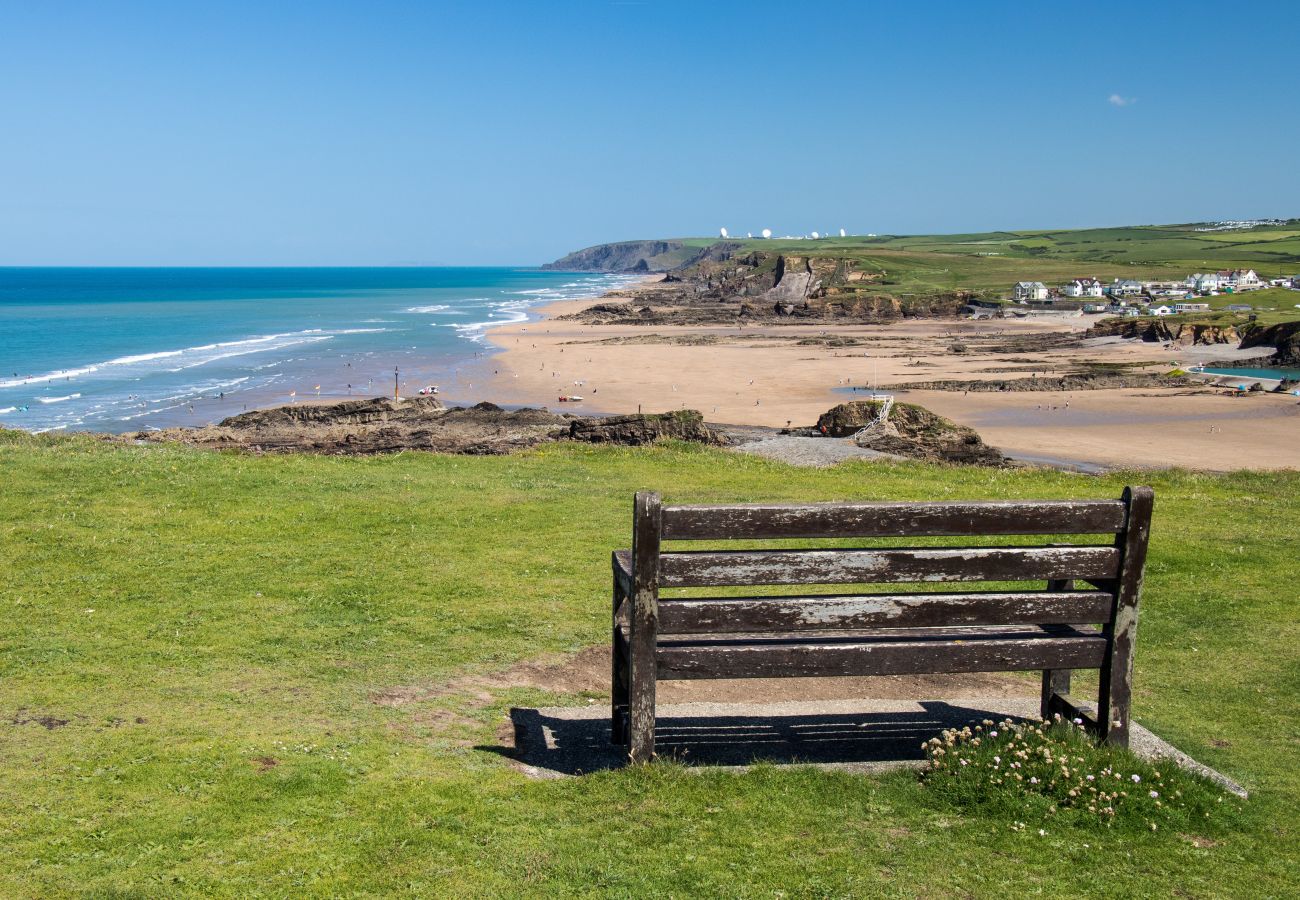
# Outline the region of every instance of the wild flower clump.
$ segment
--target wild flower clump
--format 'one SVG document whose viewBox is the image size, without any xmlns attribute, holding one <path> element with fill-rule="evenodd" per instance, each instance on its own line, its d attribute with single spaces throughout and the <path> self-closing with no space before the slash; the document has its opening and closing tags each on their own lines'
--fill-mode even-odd
<svg viewBox="0 0 1300 900">
<path fill-rule="evenodd" d="M 1217 827 L 1239 808 L 1235 797 L 1165 761 L 1153 763 L 1139 759 L 1129 751 L 1098 744 L 1077 720 L 1072 722 L 1056 717 L 1053 721 L 1025 722 L 984 720 L 981 724 L 948 731 L 922 744 L 928 761 L 922 780 L 936 795 L 959 808 L 1009 818 L 1012 830 L 1046 831 L 1043 824 L 1151 830 L 1170 829 L 1204 831 Z"/>
</svg>

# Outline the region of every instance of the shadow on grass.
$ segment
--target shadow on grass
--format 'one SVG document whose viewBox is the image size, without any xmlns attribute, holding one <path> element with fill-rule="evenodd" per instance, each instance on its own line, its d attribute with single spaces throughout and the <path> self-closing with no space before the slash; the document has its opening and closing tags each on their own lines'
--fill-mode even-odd
<svg viewBox="0 0 1300 900">
<path fill-rule="evenodd" d="M 921 743 L 948 728 L 1006 716 L 1006 712 L 975 705 L 967 706 L 938 701 L 923 701 L 914 712 L 839 712 L 822 714 L 770 715 L 701 714 L 696 716 L 664 715 L 657 719 L 656 746 L 658 756 L 697 766 L 741 766 L 759 762 L 783 764 L 857 764 L 867 768 L 919 764 L 923 757 Z M 501 754 L 537 771 L 539 776 L 576 775 L 625 766 L 626 750 L 610 743 L 609 717 L 590 707 L 567 709 L 513 708 L 510 713 L 514 734 L 514 746 L 481 746 L 475 749 Z"/>
</svg>

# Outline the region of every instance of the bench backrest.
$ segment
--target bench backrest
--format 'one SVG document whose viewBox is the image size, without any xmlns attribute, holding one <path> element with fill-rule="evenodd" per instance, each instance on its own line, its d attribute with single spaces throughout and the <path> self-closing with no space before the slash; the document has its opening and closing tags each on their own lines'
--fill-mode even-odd
<svg viewBox="0 0 1300 900">
<path fill-rule="evenodd" d="M 631 588 L 644 615 L 654 617 L 660 633 L 765 632 L 816 629 L 906 628 L 944 625 L 1103 624 L 1110 633 L 1132 629 L 1149 532 L 1153 493 L 1147 487 L 1131 487 L 1117 500 L 1064 501 L 835 503 L 800 505 L 662 506 L 657 493 L 636 494 Z M 1000 536 L 1108 535 L 1108 543 L 1044 544 L 1029 546 L 965 546 L 661 551 L 661 542 L 856 538 L 983 537 Z M 935 585 L 946 590 L 914 593 L 800 594 L 787 592 L 782 596 L 659 598 L 659 588 L 790 585 L 860 585 L 886 583 Z M 963 582 L 1031 582 L 1023 588 L 954 592 L 949 588 Z"/>
</svg>

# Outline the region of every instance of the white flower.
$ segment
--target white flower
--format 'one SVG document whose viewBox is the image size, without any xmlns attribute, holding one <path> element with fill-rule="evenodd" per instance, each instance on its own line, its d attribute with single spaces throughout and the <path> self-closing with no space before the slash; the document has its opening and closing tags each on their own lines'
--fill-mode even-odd
<svg viewBox="0 0 1300 900">
<path fill-rule="evenodd" d="M 1040 836 L 1046 836 L 1047 832 L 1043 829 L 1039 829 L 1038 833 L 1039 833 Z"/>
<path fill-rule="evenodd" d="M 1154 799 L 1159 797 L 1159 793 L 1154 790 L 1149 791 L 1149 796 Z"/>
<path fill-rule="evenodd" d="M 1076 717 L 1076 718 L 1072 719 L 1073 724 L 1078 725 L 1082 725 L 1084 721 L 1080 718 Z"/>
<path fill-rule="evenodd" d="M 1029 780 L 1031 784 L 1038 784 L 1039 780 L 1035 777 L 1031 777 Z"/>
<path fill-rule="evenodd" d="M 969 761 L 965 759 L 961 759 L 960 761 L 960 765 L 965 766 L 969 765 Z"/>
<path fill-rule="evenodd" d="M 994 730 L 992 730 L 988 733 L 990 737 L 997 737 L 998 735 L 998 731 Z"/>
<path fill-rule="evenodd" d="M 1130 777 L 1133 783 L 1141 783 L 1141 778 L 1138 774 L 1134 774 Z"/>
</svg>

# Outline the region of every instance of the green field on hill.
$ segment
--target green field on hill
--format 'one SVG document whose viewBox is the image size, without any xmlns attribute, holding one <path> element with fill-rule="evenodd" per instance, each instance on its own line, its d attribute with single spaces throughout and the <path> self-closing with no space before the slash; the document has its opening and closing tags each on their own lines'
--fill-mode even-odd
<svg viewBox="0 0 1300 900">
<path fill-rule="evenodd" d="M 854 259 L 861 270 L 886 274 L 880 282 L 861 286 L 864 292 L 907 297 L 933 295 L 956 290 L 971 291 L 990 296 L 1008 296 L 1015 281 L 1028 280 L 1058 285 L 1075 277 L 1162 279 L 1184 278 L 1192 273 L 1234 268 L 1255 268 L 1263 278 L 1300 275 L 1300 219 L 1288 223 L 1228 231 L 1202 231 L 1204 224 L 1138 226 L 1073 230 L 1032 230 L 943 235 L 889 235 L 810 239 L 734 239 L 741 253 L 753 250 L 791 255 Z M 682 258 L 716 243 L 717 239 L 683 238 Z"/>
<path fill-rule="evenodd" d="M 1047 471 L 853 463 L 811 471 L 718 450 L 678 445 L 633 449 L 554 446 L 511 457 L 450 457 L 415 452 L 375 458 L 243 455 L 0 432 L 0 603 L 7 617 L 0 639 L 0 896 L 672 895 L 729 896 L 1295 896 L 1300 742 L 1296 526 L 1300 518 L 1300 473 L 1120 474 L 1097 478 Z M 1015 821 L 946 804 L 907 772 L 872 777 L 796 768 L 693 774 L 668 764 L 553 781 L 528 779 L 490 749 L 509 706 L 606 701 L 604 694 L 562 695 L 475 681 L 524 660 L 558 660 L 609 639 L 608 551 L 628 543 L 632 491 L 658 488 L 669 502 L 792 500 L 1112 497 L 1136 479 L 1153 484 L 1158 500 L 1136 657 L 1136 719 L 1249 788 L 1253 795 L 1235 819 L 1146 833 Z M 409 699 L 398 706 L 375 701 L 396 691 Z"/>
</svg>

